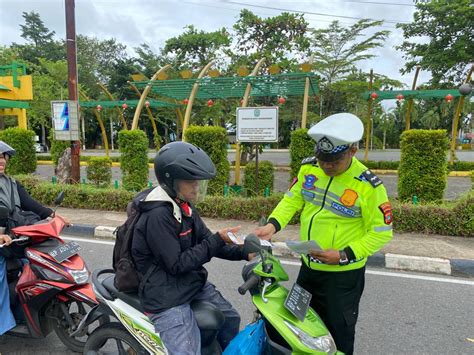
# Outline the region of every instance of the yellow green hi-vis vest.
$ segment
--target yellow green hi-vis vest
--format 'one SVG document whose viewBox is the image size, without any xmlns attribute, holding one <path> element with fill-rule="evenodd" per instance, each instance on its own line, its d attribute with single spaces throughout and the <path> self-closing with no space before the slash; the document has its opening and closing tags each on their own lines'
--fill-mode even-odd
<svg viewBox="0 0 474 355">
<path fill-rule="evenodd" d="M 324 264 L 306 255 L 302 255 L 303 262 L 311 269 L 325 271 L 346 271 L 363 267 L 367 261 L 367 257 L 375 253 L 392 238 L 392 212 L 385 188 L 379 178 L 372 173 L 359 161 L 354 157 L 348 170 L 338 176 L 330 177 L 318 166 L 315 157 L 304 159 L 297 177 L 288 191 L 269 217 L 277 220 L 283 230 L 296 212 L 302 210 L 300 220 L 300 237 L 301 241 L 315 240 L 323 250 L 329 249 L 342 250 L 347 247 L 351 247 L 356 259 L 347 265 L 332 265 Z"/>
</svg>

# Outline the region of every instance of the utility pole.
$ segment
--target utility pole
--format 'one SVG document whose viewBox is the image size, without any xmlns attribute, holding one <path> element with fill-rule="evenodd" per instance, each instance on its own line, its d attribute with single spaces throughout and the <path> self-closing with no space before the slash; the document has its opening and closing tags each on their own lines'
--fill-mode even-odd
<svg viewBox="0 0 474 355">
<path fill-rule="evenodd" d="M 78 102 L 77 69 L 76 46 L 75 15 L 75 0 L 65 0 L 66 35 L 67 56 L 68 70 L 68 99 L 73 101 Z M 80 141 L 71 141 L 71 162 L 72 168 L 71 177 L 72 183 L 78 183 L 80 180 Z"/>
</svg>

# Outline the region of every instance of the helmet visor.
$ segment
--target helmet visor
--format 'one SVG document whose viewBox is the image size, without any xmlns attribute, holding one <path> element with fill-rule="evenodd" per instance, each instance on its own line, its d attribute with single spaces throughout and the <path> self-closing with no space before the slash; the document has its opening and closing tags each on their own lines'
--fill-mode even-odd
<svg viewBox="0 0 474 355">
<path fill-rule="evenodd" d="M 178 198 L 185 201 L 194 203 L 198 203 L 203 201 L 206 196 L 208 184 L 209 180 L 180 180 L 178 179 L 174 181 L 174 191 L 176 191 Z"/>
</svg>

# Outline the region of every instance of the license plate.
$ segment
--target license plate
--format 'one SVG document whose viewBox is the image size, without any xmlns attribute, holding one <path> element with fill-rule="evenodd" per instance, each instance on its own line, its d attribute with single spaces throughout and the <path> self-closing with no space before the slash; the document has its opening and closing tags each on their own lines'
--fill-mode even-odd
<svg viewBox="0 0 474 355">
<path fill-rule="evenodd" d="M 294 283 L 292 289 L 288 294 L 284 304 L 285 308 L 291 312 L 295 317 L 301 321 L 304 321 L 307 312 L 309 307 L 312 296 L 310 293 L 296 283 Z"/>
<path fill-rule="evenodd" d="M 53 257 L 56 262 L 60 263 L 68 259 L 72 256 L 78 253 L 81 249 L 80 245 L 77 243 L 73 241 L 60 245 L 56 247 L 47 253 L 52 257 Z"/>
</svg>

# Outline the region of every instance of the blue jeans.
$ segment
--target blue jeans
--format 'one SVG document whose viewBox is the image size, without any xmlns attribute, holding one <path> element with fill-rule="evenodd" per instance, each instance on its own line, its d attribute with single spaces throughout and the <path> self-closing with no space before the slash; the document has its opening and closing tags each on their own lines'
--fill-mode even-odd
<svg viewBox="0 0 474 355">
<path fill-rule="evenodd" d="M 150 314 L 149 317 L 155 327 L 155 331 L 159 334 L 168 351 L 172 355 L 176 354 L 185 355 L 201 355 L 201 349 L 200 332 L 189 303 L 186 303 L 156 314 Z M 221 329 L 218 334 L 217 339 L 222 349 L 226 347 L 239 331 L 240 321 L 240 315 L 224 297 L 216 289 L 212 283 L 206 282 L 201 291 L 194 297 L 193 301 L 197 300 L 201 300 L 209 302 L 213 304 L 222 311 L 225 317 L 225 321 Z"/>
</svg>

